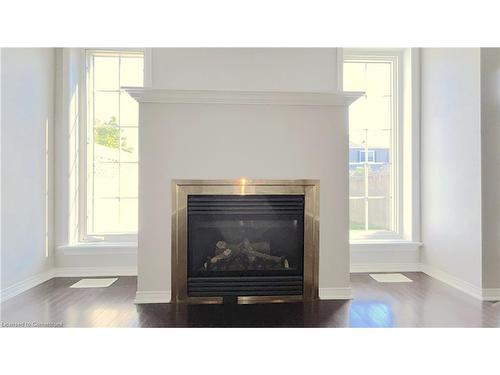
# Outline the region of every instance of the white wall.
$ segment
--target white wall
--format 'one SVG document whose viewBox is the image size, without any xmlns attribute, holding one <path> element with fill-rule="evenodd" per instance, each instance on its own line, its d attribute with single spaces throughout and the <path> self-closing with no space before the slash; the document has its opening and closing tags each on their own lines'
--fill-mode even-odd
<svg viewBox="0 0 500 375">
<path fill-rule="evenodd" d="M 481 147 L 480 54 L 479 48 L 469 49 L 439 49 L 423 49 L 421 55 L 421 220 L 423 248 L 421 261 L 435 274 L 445 274 L 462 282 L 472 290 L 478 290 L 481 286 Z"/>
<path fill-rule="evenodd" d="M 32 49 L 3 49 L 1 57 L 1 122 L 2 130 L 1 149 L 2 213 L 1 227 L 2 234 L 1 255 L 2 265 L 2 291 L 18 283 L 50 270 L 54 263 L 49 243 L 49 257 L 45 256 L 46 211 L 45 206 L 45 129 L 47 121 L 51 130 L 53 126 L 54 104 L 54 49 L 30 48 Z"/>
<path fill-rule="evenodd" d="M 181 89 L 220 89 L 276 91 L 337 91 L 337 48 L 331 48 L 158 48 L 154 48 L 152 53 L 153 57 L 152 69 L 153 87 L 158 88 Z"/>
<path fill-rule="evenodd" d="M 500 48 L 481 48 L 481 98 L 482 120 L 481 138 L 482 146 L 482 218 L 483 228 L 482 232 L 483 246 L 483 288 L 500 288 Z"/>
</svg>

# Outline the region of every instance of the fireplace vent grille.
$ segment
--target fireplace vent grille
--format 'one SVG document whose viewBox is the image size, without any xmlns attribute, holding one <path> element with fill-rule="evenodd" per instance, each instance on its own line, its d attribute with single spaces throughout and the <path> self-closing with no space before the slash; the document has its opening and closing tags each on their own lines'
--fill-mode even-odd
<svg viewBox="0 0 500 375">
<path fill-rule="evenodd" d="M 286 295 L 302 295 L 303 291 L 303 276 L 252 276 L 250 277 L 202 277 L 188 278 L 188 294 L 193 297 L 212 296 L 230 296 L 234 295 L 245 296 Z"/>
<path fill-rule="evenodd" d="M 304 208 L 304 195 L 267 195 L 249 196 L 195 195 L 190 195 L 188 198 L 188 214 L 226 214 L 230 215 L 239 214 L 264 214 L 273 215 L 302 213 Z"/>
</svg>

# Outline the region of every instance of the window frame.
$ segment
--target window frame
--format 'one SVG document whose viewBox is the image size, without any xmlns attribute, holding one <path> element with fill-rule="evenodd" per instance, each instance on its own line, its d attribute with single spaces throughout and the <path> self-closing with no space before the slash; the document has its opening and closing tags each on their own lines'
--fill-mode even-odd
<svg viewBox="0 0 500 375">
<path fill-rule="evenodd" d="M 90 110 L 89 105 L 92 98 L 87 84 L 90 72 L 89 66 L 90 60 L 90 55 L 93 53 L 105 55 L 127 54 L 142 54 L 144 61 L 144 68 L 143 87 L 151 87 L 151 66 L 149 65 L 151 61 L 151 50 L 138 48 L 121 48 L 115 49 L 87 48 L 81 50 L 80 59 L 81 63 L 80 86 L 79 93 L 80 97 L 79 104 L 79 118 L 78 122 L 79 132 L 79 150 L 77 151 L 79 155 L 79 162 L 78 203 L 79 207 L 78 212 L 78 234 L 79 242 L 86 243 L 102 242 L 115 243 L 137 243 L 137 233 L 115 233 L 93 234 L 87 232 L 89 216 L 88 205 L 89 199 L 88 182 L 91 177 L 89 173 L 93 173 L 88 169 L 90 155 L 88 153 L 88 146 L 92 139 L 91 134 L 89 137 L 89 124 L 88 122 Z"/>
<path fill-rule="evenodd" d="M 343 67 L 345 62 L 390 62 L 392 66 L 393 79 L 392 88 L 394 103 L 392 110 L 393 125 L 391 141 L 392 160 L 391 173 L 391 185 L 393 201 L 392 208 L 392 221 L 394 230 L 390 231 L 379 231 L 375 230 L 371 231 L 349 231 L 350 241 L 389 240 L 400 240 L 404 238 L 403 229 L 403 220 L 404 216 L 403 211 L 403 201 L 404 197 L 403 184 L 403 133 L 404 125 L 403 106 L 404 102 L 403 91 L 403 83 L 404 49 L 343 49 L 342 65 L 339 69 L 339 77 L 340 87 L 343 87 Z"/>
<path fill-rule="evenodd" d="M 365 163 L 372 164 L 376 164 L 375 155 L 375 151 L 373 150 L 368 150 L 368 157 L 366 160 L 366 151 L 364 150 L 359 150 L 360 161 L 361 160 L 365 160 L 364 162 L 360 162 L 359 164 L 363 164 Z M 372 155 L 373 156 L 371 162 L 370 159 L 370 155 Z M 363 154 L 363 158 L 362 156 Z"/>
</svg>

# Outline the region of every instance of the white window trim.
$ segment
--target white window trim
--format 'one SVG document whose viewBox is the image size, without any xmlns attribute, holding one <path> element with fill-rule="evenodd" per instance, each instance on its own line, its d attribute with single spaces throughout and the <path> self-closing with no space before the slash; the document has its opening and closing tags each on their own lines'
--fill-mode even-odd
<svg viewBox="0 0 500 375">
<path fill-rule="evenodd" d="M 339 53 L 342 55 L 342 64 L 339 68 L 339 82 L 343 87 L 343 63 L 350 60 L 361 61 L 391 61 L 394 65 L 394 71 L 396 78 L 393 84 L 393 90 L 396 100 L 395 108 L 393 108 L 393 117 L 395 121 L 393 125 L 392 138 L 392 177 L 394 182 L 390 184 L 394 190 L 392 193 L 394 201 L 392 218 L 393 222 L 394 231 L 365 231 L 361 233 L 356 233 L 350 232 L 350 243 L 359 243 L 369 241 L 387 241 L 389 240 L 400 241 L 408 238 L 404 231 L 404 224 L 403 220 L 404 216 L 403 207 L 404 192 L 403 181 L 403 146 L 404 110 L 403 83 L 404 79 L 403 72 L 405 49 L 345 49 Z"/>
<path fill-rule="evenodd" d="M 152 48 L 105 48 L 89 48 L 80 50 L 79 93 L 80 98 L 79 103 L 79 118 L 78 122 L 79 148 L 78 166 L 79 170 L 78 174 L 79 178 L 78 189 L 76 193 L 78 197 L 78 239 L 77 243 L 137 243 L 137 233 L 131 234 L 111 234 L 95 235 L 87 234 L 87 182 L 88 176 L 87 133 L 88 129 L 87 116 L 88 112 L 87 71 L 87 51 L 104 53 L 108 52 L 112 53 L 117 52 L 142 52 L 144 55 L 144 87 L 152 87 Z"/>
</svg>

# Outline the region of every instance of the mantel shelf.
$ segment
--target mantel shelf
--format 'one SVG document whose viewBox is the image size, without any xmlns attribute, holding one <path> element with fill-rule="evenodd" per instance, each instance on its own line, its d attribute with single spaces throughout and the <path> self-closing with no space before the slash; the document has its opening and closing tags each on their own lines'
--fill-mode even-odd
<svg viewBox="0 0 500 375">
<path fill-rule="evenodd" d="M 179 90 L 146 88 L 142 89 L 136 88 L 123 87 L 135 100 L 141 103 L 159 103 L 182 104 L 202 104 L 267 105 L 328 106 L 347 106 L 363 95 L 363 92 L 289 92 L 267 91 L 212 90 Z"/>
</svg>

